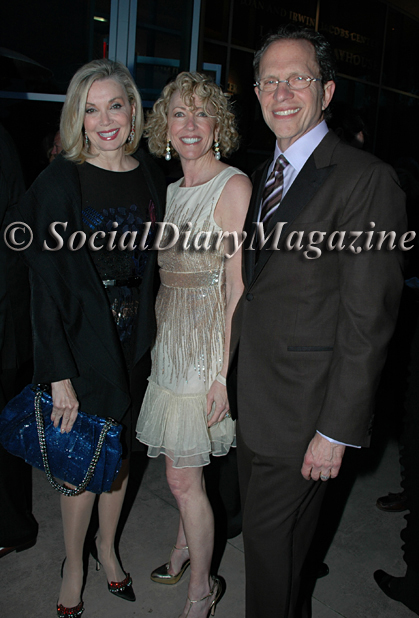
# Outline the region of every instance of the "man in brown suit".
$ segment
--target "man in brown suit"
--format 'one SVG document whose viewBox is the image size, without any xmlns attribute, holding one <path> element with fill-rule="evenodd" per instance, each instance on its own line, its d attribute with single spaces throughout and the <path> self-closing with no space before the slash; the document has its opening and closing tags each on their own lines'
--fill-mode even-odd
<svg viewBox="0 0 419 618">
<path fill-rule="evenodd" d="M 396 231 L 397 237 L 405 231 L 404 196 L 390 167 L 373 156 L 346 145 L 328 129 L 323 117 L 335 91 L 333 54 L 326 40 L 316 32 L 286 27 L 269 38 L 255 57 L 256 92 L 265 120 L 277 138 L 274 157 L 254 173 L 254 189 L 245 226 L 249 241 L 253 236 L 256 222 L 263 222 L 265 237 L 284 222 L 276 250 L 270 250 L 273 235 L 265 245 L 255 237 L 244 252 L 244 293 L 233 319 L 229 381 L 230 404 L 237 398 L 238 422 L 238 453 L 246 569 L 246 618 L 293 618 L 310 616 L 309 599 L 304 598 L 303 566 L 313 536 L 327 480 L 337 476 L 346 446 L 359 447 L 369 445 L 374 395 L 385 358 L 387 345 L 394 328 L 403 281 L 400 250 L 373 249 L 375 230 Z M 364 231 L 352 248 L 348 247 L 354 239 L 330 234 L 337 232 Z M 319 244 L 319 232 L 324 232 L 323 243 Z M 315 249 L 307 250 L 310 239 Z"/>
</svg>

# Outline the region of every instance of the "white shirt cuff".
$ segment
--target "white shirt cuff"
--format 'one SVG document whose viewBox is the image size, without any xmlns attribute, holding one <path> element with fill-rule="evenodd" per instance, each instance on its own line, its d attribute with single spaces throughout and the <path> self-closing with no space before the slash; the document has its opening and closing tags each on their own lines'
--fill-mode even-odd
<svg viewBox="0 0 419 618">
<path fill-rule="evenodd" d="M 355 448 L 361 448 L 361 446 L 349 444 L 332 439 L 318 431 L 317 432 L 317 433 L 329 441 L 329 442 Z"/>
</svg>

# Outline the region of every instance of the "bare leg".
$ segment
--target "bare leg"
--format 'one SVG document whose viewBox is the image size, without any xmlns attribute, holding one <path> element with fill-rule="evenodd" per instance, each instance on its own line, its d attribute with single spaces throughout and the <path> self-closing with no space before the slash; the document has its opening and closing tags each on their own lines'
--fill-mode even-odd
<svg viewBox="0 0 419 618">
<path fill-rule="evenodd" d="M 191 573 L 187 596 L 192 600 L 198 600 L 209 594 L 211 588 L 209 579 L 214 540 L 214 523 L 213 514 L 206 494 L 202 468 L 193 468 L 173 469 L 171 460 L 166 457 L 166 472 L 169 485 L 178 505 L 181 519 L 179 527 L 177 543 L 183 543 L 177 546 L 183 546 L 184 539 L 189 548 L 189 554 L 191 561 Z M 188 618 L 197 618 L 206 617 L 212 600 L 210 598 L 200 603 L 194 604 L 190 610 Z M 188 600 L 181 616 L 185 616 L 189 608 Z M 176 555 L 184 552 L 173 552 L 173 559 Z"/>
<path fill-rule="evenodd" d="M 187 542 L 183 524 L 182 518 L 180 515 L 179 520 L 179 524 L 178 533 L 175 546 L 176 549 L 173 552 L 171 556 L 168 572 L 173 575 L 177 574 L 181 570 L 182 566 L 189 556 L 189 549 L 187 545 Z"/>
<path fill-rule="evenodd" d="M 61 506 L 66 554 L 66 560 L 63 573 L 63 578 L 58 603 L 70 608 L 78 605 L 80 601 L 83 578 L 83 549 L 85 538 L 89 524 L 96 495 L 87 491 L 77 496 L 71 497 L 61 496 Z"/>
<path fill-rule="evenodd" d="M 116 531 L 127 487 L 129 472 L 129 464 L 128 460 L 124 460 L 120 471 L 112 486 L 111 492 L 100 494 L 98 505 L 99 521 L 99 529 L 96 544 L 97 542 L 98 557 L 106 573 L 108 581 L 121 582 L 125 577 L 124 573 L 116 556 L 114 544 Z"/>
</svg>

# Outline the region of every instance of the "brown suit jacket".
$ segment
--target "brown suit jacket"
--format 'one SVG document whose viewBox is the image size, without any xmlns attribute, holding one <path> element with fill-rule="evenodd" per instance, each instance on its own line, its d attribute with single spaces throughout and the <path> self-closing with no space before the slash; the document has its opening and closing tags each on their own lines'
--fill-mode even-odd
<svg viewBox="0 0 419 618">
<path fill-rule="evenodd" d="M 347 146 L 333 133 L 329 132 L 310 157 L 287 193 L 270 223 L 270 230 L 279 221 L 287 222 L 276 250 L 263 249 L 255 265 L 255 250 L 244 250 L 244 269 L 245 290 L 234 315 L 232 329 L 229 391 L 232 402 L 237 397 L 238 418 L 243 439 L 250 448 L 270 456 L 302 457 L 316 430 L 336 440 L 355 445 L 368 446 L 370 438 L 374 396 L 385 359 L 387 345 L 395 326 L 403 280 L 401 264 L 404 254 L 400 251 L 387 249 L 363 251 L 356 255 L 347 250 L 328 250 L 321 244 L 322 254 L 318 259 L 306 259 L 302 251 L 285 250 L 285 238 L 293 231 L 304 231 L 304 246 L 310 231 L 370 231 L 370 221 L 376 222 L 375 230 L 396 231 L 398 235 L 406 231 L 404 197 L 392 168 L 373 156 Z M 253 193 L 245 226 L 249 239 L 252 235 L 270 161 L 255 173 Z M 364 246 L 365 233 L 356 244 Z M 237 386 L 234 394 L 234 375 L 237 370 Z"/>
</svg>

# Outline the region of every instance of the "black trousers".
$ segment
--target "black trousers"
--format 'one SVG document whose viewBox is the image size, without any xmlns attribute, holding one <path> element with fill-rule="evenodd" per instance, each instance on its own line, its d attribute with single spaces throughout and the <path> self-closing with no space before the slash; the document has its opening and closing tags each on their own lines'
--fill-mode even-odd
<svg viewBox="0 0 419 618">
<path fill-rule="evenodd" d="M 243 441 L 238 422 L 237 441 L 238 464 L 243 516 L 243 534 L 245 554 L 246 589 L 246 618 L 308 618 L 311 614 L 311 595 L 312 583 L 304 568 L 307 555 L 315 530 L 326 487 L 326 483 L 305 480 L 301 475 L 302 457 L 295 458 L 267 457 L 253 452 Z"/>
<path fill-rule="evenodd" d="M 404 479 L 402 483 L 408 500 L 409 512 L 405 517 L 407 524 L 406 528 L 402 531 L 401 536 L 405 544 L 403 548 L 405 561 L 409 567 L 419 574 L 419 462 L 418 458 L 419 446 L 419 322 L 417 322 L 411 345 L 410 361 L 408 368 L 407 388 L 405 402 L 405 411 L 404 428 L 402 436 L 402 453 L 401 462 L 404 467 Z"/>
<path fill-rule="evenodd" d="M 9 547 L 28 543 L 36 538 L 38 531 L 38 525 L 32 514 L 32 468 L 21 459 L 9 454 L 0 444 L 0 547 Z M 30 364 L 18 371 L 14 369 L 4 371 L 0 377 L 0 384 L 6 401 L 22 390 L 25 385 L 30 382 L 32 369 Z"/>
</svg>

